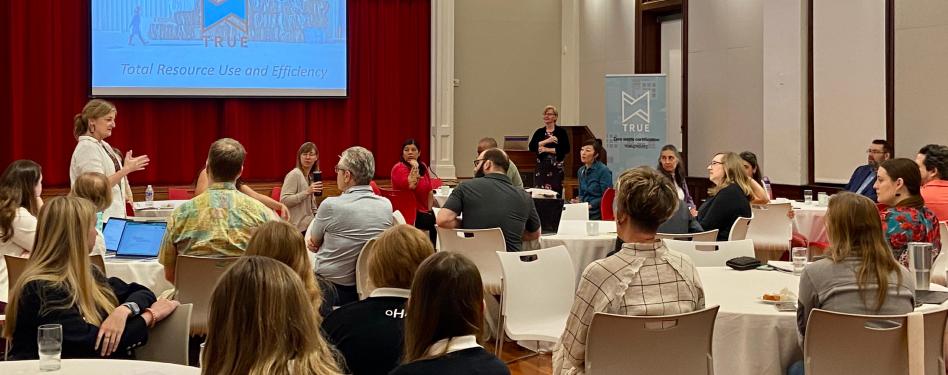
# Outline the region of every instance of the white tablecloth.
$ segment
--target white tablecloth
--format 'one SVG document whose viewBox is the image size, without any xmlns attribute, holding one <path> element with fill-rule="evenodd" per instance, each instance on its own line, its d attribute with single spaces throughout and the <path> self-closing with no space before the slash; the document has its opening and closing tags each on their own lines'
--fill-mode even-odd
<svg viewBox="0 0 948 375">
<path fill-rule="evenodd" d="M 133 202 L 133 208 L 136 216 L 145 217 L 168 217 L 173 210 L 188 200 L 159 200 L 161 201 L 143 202 Z"/>
<path fill-rule="evenodd" d="M 180 365 L 156 362 L 109 359 L 64 359 L 61 363 L 61 370 L 49 374 L 68 375 L 99 375 L 103 374 L 116 375 L 195 375 L 200 374 L 200 368 Z M 30 360 L 28 361 L 0 361 L 0 373 L 7 375 L 39 374 L 39 360 Z"/>
<path fill-rule="evenodd" d="M 606 257 L 608 253 L 614 250 L 617 236 L 614 232 L 605 232 L 595 236 L 591 236 L 584 234 L 578 234 L 581 232 L 577 226 L 581 224 L 570 221 L 564 221 L 560 227 L 560 233 L 541 236 L 538 242 L 527 246 L 528 249 L 547 248 L 564 245 L 569 253 L 574 266 L 577 285 L 585 267 L 594 261 Z M 600 221 L 599 227 L 605 231 L 609 231 L 608 225 Z M 582 231 L 585 231 L 585 225 L 583 221 Z"/>
<path fill-rule="evenodd" d="M 106 274 L 111 277 L 116 277 L 128 283 L 134 282 L 142 285 L 150 289 L 157 295 L 166 290 L 173 288 L 173 285 L 164 278 L 164 267 L 154 259 L 141 260 L 131 259 L 124 259 L 112 257 L 105 257 Z"/>
<path fill-rule="evenodd" d="M 827 211 L 827 207 L 812 205 L 807 205 L 798 202 L 794 202 L 794 218 L 793 222 L 794 232 L 800 234 L 811 242 L 817 241 L 818 242 L 828 243 L 828 239 L 826 231 L 825 216 Z"/>
</svg>

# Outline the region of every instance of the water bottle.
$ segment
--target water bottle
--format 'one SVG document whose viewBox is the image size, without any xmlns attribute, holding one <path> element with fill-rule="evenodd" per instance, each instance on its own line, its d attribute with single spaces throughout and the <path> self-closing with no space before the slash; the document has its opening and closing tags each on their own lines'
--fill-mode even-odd
<svg viewBox="0 0 948 375">
<path fill-rule="evenodd" d="M 148 202 L 152 202 L 154 199 L 154 191 L 152 185 L 148 185 L 145 191 L 145 201 Z"/>
<path fill-rule="evenodd" d="M 770 181 L 768 177 L 764 176 L 763 178 L 762 176 L 763 187 L 767 193 L 768 199 L 772 200 L 774 198 Z"/>
</svg>

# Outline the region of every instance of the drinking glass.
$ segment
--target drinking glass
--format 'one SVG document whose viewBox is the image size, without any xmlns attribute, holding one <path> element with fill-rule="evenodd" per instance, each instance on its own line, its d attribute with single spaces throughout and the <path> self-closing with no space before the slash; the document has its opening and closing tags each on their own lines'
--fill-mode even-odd
<svg viewBox="0 0 948 375">
<path fill-rule="evenodd" d="M 795 247 L 791 249 L 791 257 L 793 265 L 793 274 L 798 275 L 802 274 L 804 268 L 808 259 L 808 248 L 804 247 Z"/>
<path fill-rule="evenodd" d="M 819 192 L 818 195 L 818 204 L 821 206 L 827 206 L 829 198 L 826 192 Z"/>
<path fill-rule="evenodd" d="M 803 192 L 804 198 L 804 203 L 807 204 L 811 204 L 813 196 L 813 191 L 811 190 L 804 190 L 804 194 Z"/>
<path fill-rule="evenodd" d="M 39 356 L 39 366 L 41 372 L 54 371 L 60 370 L 61 364 L 62 334 L 62 324 L 46 324 L 38 327 L 37 336 L 37 340 Z"/>
<path fill-rule="evenodd" d="M 206 342 L 202 342 L 199 346 L 199 368 L 203 368 L 203 362 L 205 347 Z"/>
<path fill-rule="evenodd" d="M 592 236 L 598 236 L 599 234 L 599 223 L 595 221 L 587 221 L 586 224 L 586 229 L 587 235 Z"/>
</svg>

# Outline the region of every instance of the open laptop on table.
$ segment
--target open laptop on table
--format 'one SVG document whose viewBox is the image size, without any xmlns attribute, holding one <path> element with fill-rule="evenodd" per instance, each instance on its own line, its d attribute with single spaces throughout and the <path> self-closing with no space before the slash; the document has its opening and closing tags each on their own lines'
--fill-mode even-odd
<svg viewBox="0 0 948 375">
<path fill-rule="evenodd" d="M 109 220 L 103 232 L 107 250 L 115 252 L 116 257 L 133 258 L 152 258 L 158 256 L 161 241 L 166 230 L 167 222 L 140 222 L 113 218 Z"/>
</svg>

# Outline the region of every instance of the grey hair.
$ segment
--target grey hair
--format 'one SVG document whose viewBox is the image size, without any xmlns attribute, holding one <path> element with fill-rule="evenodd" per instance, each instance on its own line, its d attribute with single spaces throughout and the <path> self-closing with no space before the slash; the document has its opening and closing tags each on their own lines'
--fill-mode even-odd
<svg viewBox="0 0 948 375">
<path fill-rule="evenodd" d="M 374 176 L 375 172 L 375 164 L 374 157 L 371 151 L 359 146 L 354 146 L 345 150 L 340 156 L 340 160 L 339 165 L 345 169 L 349 170 L 356 185 L 368 185 Z"/>
</svg>

